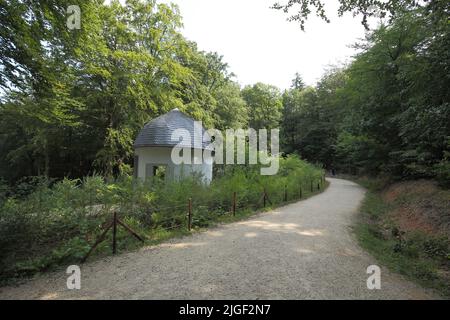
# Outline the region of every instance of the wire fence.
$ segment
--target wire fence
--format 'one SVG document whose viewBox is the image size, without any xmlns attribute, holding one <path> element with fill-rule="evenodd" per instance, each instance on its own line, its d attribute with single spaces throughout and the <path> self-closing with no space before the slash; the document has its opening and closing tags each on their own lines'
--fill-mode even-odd
<svg viewBox="0 0 450 320">
<path fill-rule="evenodd" d="M 236 191 L 229 195 L 229 202 L 225 204 L 212 201 L 207 202 L 197 201 L 189 197 L 185 201 L 185 203 L 178 203 L 172 206 L 158 207 L 148 207 L 149 220 L 148 222 L 149 228 L 161 228 L 167 231 L 180 229 L 185 229 L 190 232 L 194 228 L 201 227 L 207 222 L 217 221 L 222 216 L 231 216 L 235 217 L 238 213 L 247 210 L 253 211 L 271 206 L 287 203 L 304 198 L 306 196 L 322 190 L 325 186 L 325 175 L 319 179 L 311 179 L 307 182 L 303 181 L 298 182 L 297 190 L 294 191 L 286 185 L 280 190 L 270 193 L 264 186 L 258 196 L 256 201 L 250 197 L 243 197 Z M 117 227 L 120 226 L 133 236 L 142 242 L 149 237 L 140 235 L 123 221 L 119 217 L 118 210 L 112 210 L 112 213 L 102 227 L 102 231 L 100 235 L 82 260 L 83 263 L 101 242 L 105 241 L 107 233 L 112 230 L 112 251 L 114 255 L 117 251 Z M 200 213 L 206 213 L 205 217 Z"/>
</svg>

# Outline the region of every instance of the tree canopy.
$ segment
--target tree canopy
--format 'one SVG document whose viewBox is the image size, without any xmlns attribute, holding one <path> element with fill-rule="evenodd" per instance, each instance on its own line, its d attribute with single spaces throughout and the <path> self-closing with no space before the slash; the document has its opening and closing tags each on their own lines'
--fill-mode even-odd
<svg viewBox="0 0 450 320">
<path fill-rule="evenodd" d="M 450 57 L 448 49 L 450 45 L 449 25 L 445 16 L 439 18 L 425 8 L 418 8 L 403 13 L 390 22 L 369 33 L 364 41 L 356 45 L 359 52 L 351 64 L 340 69 L 331 70 L 314 88 L 299 90 L 294 88 L 284 94 L 283 129 L 286 152 L 298 152 L 311 161 L 317 161 L 329 167 L 333 166 L 347 172 L 359 174 L 376 174 L 383 173 L 398 178 L 417 177 L 437 177 L 449 183 L 450 162 L 450 110 L 449 106 L 450 90 Z"/>
<path fill-rule="evenodd" d="M 281 128 L 281 146 L 285 154 L 296 153 L 310 161 L 351 173 L 368 174 L 388 174 L 397 178 L 420 177 L 436 177 L 445 182 L 450 180 L 450 108 L 449 104 L 450 70 L 449 2 L 400 0 L 378 1 L 340 0 L 340 12 L 361 13 L 365 19 L 375 14 L 389 15 L 390 19 L 367 34 L 366 39 L 355 45 L 358 53 L 348 65 L 329 70 L 314 87 L 306 87 L 299 72 L 295 73 L 291 88 L 282 92 L 272 85 L 259 83 L 241 88 L 221 53 L 200 51 L 195 42 L 189 41 L 181 34 L 182 20 L 178 7 L 151 0 L 127 0 L 124 5 L 115 0 L 106 6 L 101 0 L 35 1 L 7 0 L 0 3 L 0 177 L 12 183 L 24 177 L 35 176 L 78 178 L 96 172 L 109 176 L 130 172 L 133 155 L 132 142 L 137 133 L 146 122 L 177 107 L 209 127 L 222 128 Z M 320 16 L 327 20 L 323 0 L 295 0 L 274 6 L 285 11 L 300 10 L 292 19 L 300 22 L 302 26 L 314 7 Z M 81 28 L 72 30 L 66 27 L 68 5 L 79 5 L 82 13 Z"/>
<path fill-rule="evenodd" d="M 1 176 L 14 180 L 22 176 L 41 175 L 56 177 L 78 177 L 97 171 L 109 176 L 121 172 L 129 172 L 133 140 L 137 132 L 147 121 L 174 108 L 178 108 L 204 122 L 207 127 L 247 126 L 247 110 L 238 85 L 233 82 L 233 76 L 220 54 L 198 51 L 196 44 L 185 39 L 180 32 L 182 24 L 178 8 L 173 5 L 159 4 L 154 0 L 129 0 L 122 6 L 117 0 L 106 6 L 102 1 L 53 1 L 43 2 L 10 0 L 2 2 L 0 35 L 1 51 L 0 86 L 3 91 L 0 108 L 0 164 Z M 82 16 L 81 30 L 69 30 L 66 26 L 68 4 L 80 5 Z"/>
<path fill-rule="evenodd" d="M 411 0 L 387 0 L 383 1 L 379 0 L 338 0 L 339 4 L 338 13 L 341 17 L 345 13 L 349 13 L 362 16 L 362 24 L 368 29 L 368 18 L 374 17 L 383 18 L 389 16 L 392 20 L 403 13 L 403 12 L 420 8 L 425 8 L 427 11 L 436 13 L 438 15 L 444 16 L 448 13 L 449 5 L 447 0 L 427 0 L 423 1 Z M 326 9 L 326 1 L 322 0 L 290 0 L 288 1 L 278 2 L 274 3 L 273 8 L 284 12 L 289 15 L 288 20 L 298 22 L 304 31 L 306 21 L 310 15 L 314 13 L 328 23 L 329 21 Z"/>
</svg>

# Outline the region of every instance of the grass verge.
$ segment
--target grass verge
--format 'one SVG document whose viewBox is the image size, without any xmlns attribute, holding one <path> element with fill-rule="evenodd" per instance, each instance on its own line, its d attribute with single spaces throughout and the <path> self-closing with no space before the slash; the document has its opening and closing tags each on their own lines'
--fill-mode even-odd
<svg viewBox="0 0 450 320">
<path fill-rule="evenodd" d="M 411 280 L 425 287 L 435 289 L 445 298 L 450 298 L 450 262 L 449 239 L 448 235 L 425 232 L 419 228 L 404 230 L 392 217 L 392 213 L 397 211 L 401 208 L 414 208 L 415 203 L 422 201 L 416 197 L 409 197 L 403 193 L 397 197 L 402 201 L 387 201 L 383 195 L 383 184 L 377 181 L 359 180 L 358 182 L 366 187 L 368 191 L 361 207 L 359 216 L 354 229 L 357 238 L 361 246 L 376 258 L 382 264 L 386 266 L 391 270 L 399 273 Z"/>
</svg>

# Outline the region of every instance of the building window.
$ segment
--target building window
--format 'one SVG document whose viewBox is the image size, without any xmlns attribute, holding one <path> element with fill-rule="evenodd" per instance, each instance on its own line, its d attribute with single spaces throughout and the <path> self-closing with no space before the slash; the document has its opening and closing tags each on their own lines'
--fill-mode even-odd
<svg viewBox="0 0 450 320">
<path fill-rule="evenodd" d="M 146 165 L 145 176 L 146 178 L 155 179 L 162 181 L 164 181 L 165 180 L 168 173 L 167 169 L 167 165 L 147 164 Z"/>
<path fill-rule="evenodd" d="M 164 181 L 166 177 L 166 172 L 167 166 L 164 166 L 160 165 L 158 166 L 153 166 L 153 177 L 159 180 Z"/>
</svg>

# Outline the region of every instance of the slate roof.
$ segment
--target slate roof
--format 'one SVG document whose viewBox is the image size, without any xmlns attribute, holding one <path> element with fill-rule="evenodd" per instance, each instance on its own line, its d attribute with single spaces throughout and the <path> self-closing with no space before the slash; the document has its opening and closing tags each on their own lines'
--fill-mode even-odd
<svg viewBox="0 0 450 320">
<path fill-rule="evenodd" d="M 203 149 L 213 150 L 213 147 L 207 147 L 210 142 L 210 137 L 204 141 L 201 140 L 206 130 L 202 127 L 198 127 L 194 128 L 194 120 L 182 112 L 177 109 L 171 111 L 148 122 L 140 132 L 137 137 L 134 143 L 134 148 L 147 147 L 172 147 L 177 145 L 181 141 L 171 139 L 172 132 L 178 129 L 185 129 L 190 133 L 191 141 L 183 141 L 182 147 L 193 148 L 199 146 Z M 194 137 L 198 140 L 194 144 Z M 196 131 L 196 135 L 194 135 L 194 131 Z"/>
</svg>

